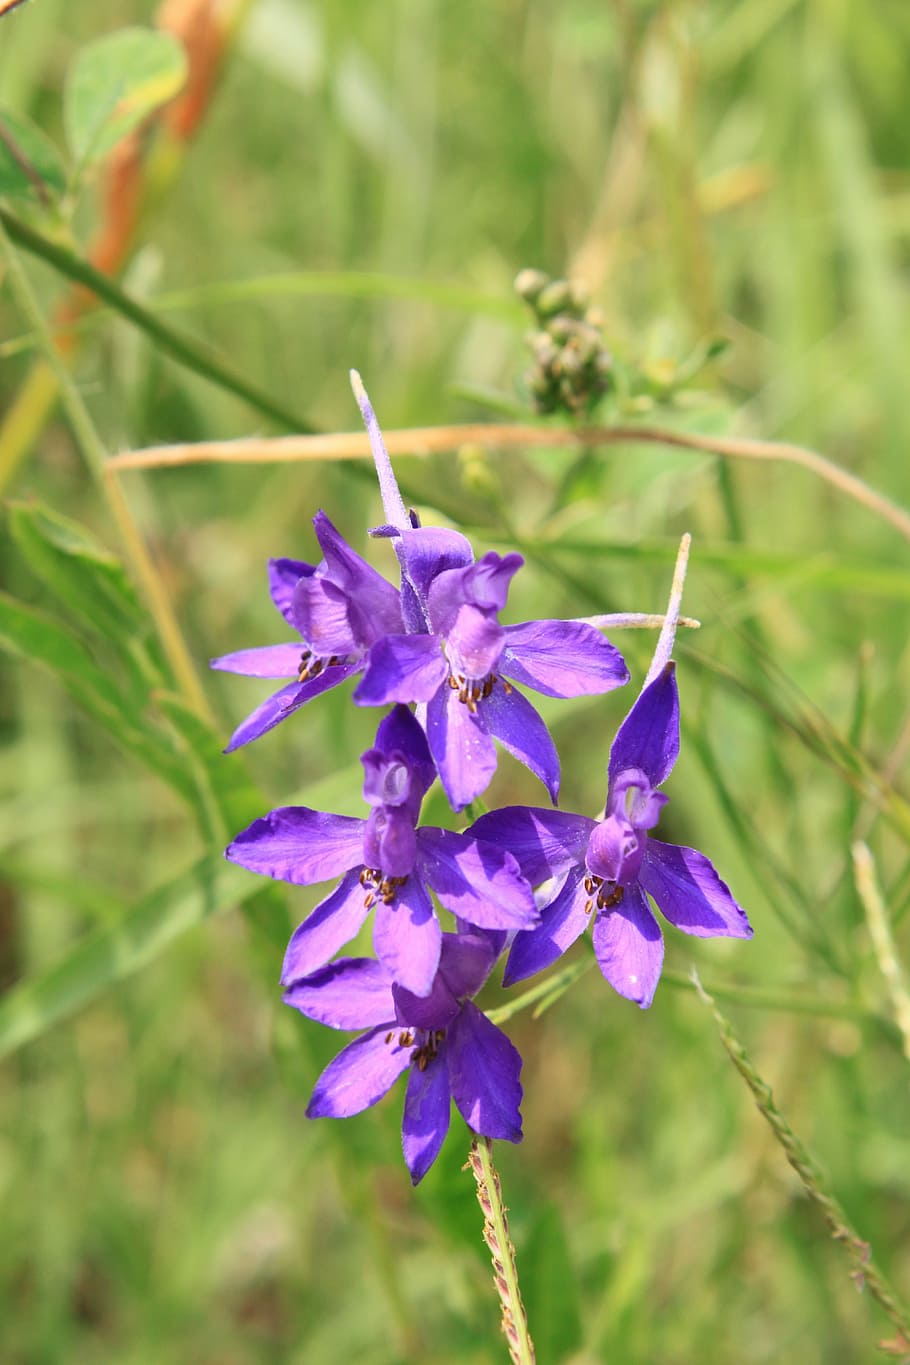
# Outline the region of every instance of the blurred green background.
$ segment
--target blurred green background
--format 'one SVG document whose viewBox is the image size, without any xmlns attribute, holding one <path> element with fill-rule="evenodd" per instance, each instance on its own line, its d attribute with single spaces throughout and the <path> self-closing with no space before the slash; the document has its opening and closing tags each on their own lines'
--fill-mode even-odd
<svg viewBox="0 0 910 1365">
<path fill-rule="evenodd" d="M 346 372 L 359 367 L 385 427 L 485 419 L 522 406 L 528 318 L 510 288 L 526 265 L 587 281 L 617 360 L 656 401 L 607 409 L 607 418 L 807 443 L 901 501 L 910 498 L 907 273 L 910 250 L 910 10 L 902 0 L 744 0 L 713 2 L 255 0 L 241 8 L 215 93 L 190 143 L 163 166 L 119 275 L 127 288 L 305 421 L 327 431 L 358 427 Z M 525 1144 L 498 1150 L 529 1316 L 541 1363 L 865 1362 L 895 1329 L 856 1284 L 723 1051 L 711 1016 L 684 983 L 690 964 L 732 993 L 723 1002 L 757 1065 L 897 1287 L 910 1294 L 910 1074 L 851 875 L 850 840 L 870 839 L 900 944 L 910 895 L 907 803 L 908 547 L 894 529 L 800 469 L 633 444 L 592 451 L 469 452 L 400 464 L 407 491 L 429 519 L 465 525 L 479 548 L 524 549 L 509 618 L 663 608 L 679 534 L 695 536 L 684 609 L 705 623 L 679 645 L 685 738 L 661 832 L 706 850 L 751 915 L 754 942 L 701 944 L 668 933 L 666 978 L 649 1013 L 639 1013 L 590 972 L 537 1021 L 522 1012 L 507 1026 L 525 1056 Z M 335 692 L 241 755 L 225 758 L 178 726 L 194 805 L 80 705 L 51 667 L 5 661 L 0 688 L 0 959 L 9 1055 L 0 1078 L 0 1358 L 16 1365 L 493 1362 L 505 1359 L 460 1119 L 424 1185 L 412 1192 L 399 1151 L 400 1094 L 347 1124 L 307 1123 L 304 1102 L 340 1038 L 284 1010 L 277 987 L 282 939 L 319 894 L 292 889 L 240 913 L 232 881 L 208 922 L 184 884 L 163 896 L 166 933 L 139 970 L 101 990 L 104 963 L 66 969 L 80 945 L 145 915 L 143 899 L 220 849 L 232 815 L 198 816 L 229 789 L 249 804 L 233 826 L 292 798 L 358 812 L 360 753 L 375 721 Z M 277 638 L 263 567 L 269 554 L 314 558 L 310 516 L 322 505 L 356 546 L 380 512 L 369 484 L 344 465 L 198 466 L 124 476 L 123 486 L 202 678 L 221 741 L 264 693 L 263 683 L 204 673 L 209 656 Z M 241 399 L 178 366 L 110 311 L 88 320 L 68 361 L 108 450 L 279 431 Z M 30 117 L 61 142 L 61 83 L 81 47 L 126 23 L 154 23 L 151 2 L 34 0 L 0 22 L 0 107 Z M 56 409 L 19 450 L 5 426 L 5 497 L 42 500 L 121 553 L 110 510 Z M 564 807 L 598 810 L 610 738 L 630 699 L 621 695 L 544 707 L 562 751 Z M 80 635 L 100 672 L 128 691 L 121 637 L 93 635 L 4 530 L 0 556 L 7 591 Z M 8 417 L 34 370 L 29 332 L 0 263 L 0 401 Z M 166 674 L 144 623 L 137 713 L 153 747 L 166 731 L 148 669 Z M 87 250 L 105 221 L 99 176 L 77 205 L 70 245 Z M 543 800 L 530 774 L 503 758 L 490 801 Z M 59 273 L 22 256 L 49 319 L 69 290 Z M 673 370 L 715 336 L 731 345 L 676 394 Z M 653 640 L 616 635 L 640 680 Z M 773 990 L 789 1008 L 754 1008 L 753 989 Z M 383 544 L 370 557 L 392 572 Z"/>
</svg>

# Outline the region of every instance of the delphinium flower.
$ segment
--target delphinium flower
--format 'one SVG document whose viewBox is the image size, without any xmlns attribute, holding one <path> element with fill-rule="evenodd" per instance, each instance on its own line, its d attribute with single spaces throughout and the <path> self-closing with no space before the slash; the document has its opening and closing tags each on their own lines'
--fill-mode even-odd
<svg viewBox="0 0 910 1365">
<path fill-rule="evenodd" d="M 359 704 L 416 703 L 445 793 L 454 809 L 461 810 L 486 788 L 496 768 L 495 739 L 540 777 L 555 803 L 559 786 L 559 758 L 546 726 L 517 683 L 549 696 L 563 698 L 602 693 L 628 682 L 629 674 L 622 656 L 593 626 L 580 621 L 538 620 L 503 627 L 497 618 L 505 603 L 511 579 L 524 562 L 521 555 L 489 552 L 476 562 L 468 539 L 453 530 L 415 527 L 405 510 L 373 411 L 356 375 L 353 382 L 371 440 L 389 525 L 380 529 L 393 538 L 402 569 L 402 606 L 406 634 L 385 633 L 371 648 L 354 698 Z"/>
<path fill-rule="evenodd" d="M 336 686 L 361 669 L 367 649 L 386 632 L 398 633 L 403 629 L 399 592 L 346 543 L 322 510 L 314 518 L 314 529 L 324 557 L 317 565 L 285 558 L 271 559 L 268 569 L 271 598 L 289 626 L 300 634 L 300 641 L 241 650 L 210 661 L 214 669 L 269 679 L 289 678 L 293 680 L 274 694 L 248 716 L 232 735 L 226 753 L 263 735 L 316 696 Z"/>
<path fill-rule="evenodd" d="M 663 937 L 649 904 L 649 896 L 667 920 L 678 929 L 699 937 L 728 936 L 748 939 L 753 933 L 746 915 L 707 858 L 696 850 L 658 841 L 651 834 L 668 799 L 659 789 L 669 776 L 679 753 L 679 703 L 674 664 L 669 658 L 680 594 L 677 590 L 644 687 L 621 726 L 611 748 L 608 767 L 608 790 L 603 818 L 598 820 L 566 812 L 522 807 L 503 808 L 483 816 L 468 831 L 512 850 L 532 885 L 556 880 L 556 892 L 542 908 L 539 927 L 515 935 L 503 982 L 510 985 L 548 967 L 562 955 L 593 920 L 593 948 L 602 973 L 618 993 L 646 1008 L 653 999 L 663 962 Z"/>
<path fill-rule="evenodd" d="M 499 950 L 497 936 L 475 932 L 443 933 L 437 969 L 426 994 L 419 996 L 402 987 L 384 965 L 372 959 L 340 958 L 319 971 L 290 983 L 283 999 L 308 1017 L 341 1030 L 368 1030 L 342 1050 L 319 1077 L 307 1110 L 308 1118 L 353 1116 L 380 1100 L 403 1072 L 408 1071 L 402 1130 L 404 1156 L 414 1185 L 423 1178 L 438 1154 L 449 1127 L 451 1099 L 473 1132 L 513 1142 L 521 1141 L 521 1056 L 511 1042 L 471 1001 L 489 976 Z"/>
<path fill-rule="evenodd" d="M 357 934 L 370 910 L 374 910 L 373 937 L 375 952 L 393 980 L 421 997 L 430 993 L 439 962 L 442 933 L 429 891 L 461 921 L 487 929 L 523 929 L 537 922 L 537 911 L 531 890 L 511 853 L 468 835 L 433 827 L 417 827 L 421 803 L 436 774 L 422 729 L 407 707 L 397 705 L 378 727 L 375 746 L 362 755 L 364 799 L 372 809 L 366 820 L 296 807 L 277 808 L 239 834 L 225 851 L 227 859 L 256 872 L 295 884 L 308 885 L 343 875 L 338 888 L 318 905 L 292 935 L 281 978 L 287 984 L 318 969 Z"/>
</svg>

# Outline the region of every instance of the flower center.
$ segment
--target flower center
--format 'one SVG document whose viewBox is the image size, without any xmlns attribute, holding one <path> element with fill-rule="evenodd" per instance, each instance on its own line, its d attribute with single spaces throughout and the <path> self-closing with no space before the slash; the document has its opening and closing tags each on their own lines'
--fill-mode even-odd
<svg viewBox="0 0 910 1365">
<path fill-rule="evenodd" d="M 500 682 L 507 697 L 512 691 L 512 686 L 507 680 L 492 672 L 481 678 L 473 678 L 452 669 L 448 678 L 448 686 L 457 693 L 459 702 L 467 706 L 470 714 L 476 714 L 479 702 L 490 696 L 496 683 Z"/>
<path fill-rule="evenodd" d="M 445 1039 L 445 1028 L 433 1030 L 406 1028 L 400 1031 L 390 1030 L 385 1036 L 385 1044 L 390 1045 L 397 1038 L 398 1045 L 402 1047 L 413 1047 L 410 1062 L 417 1065 L 419 1071 L 425 1071 L 430 1062 L 437 1057 L 440 1044 Z"/>
<path fill-rule="evenodd" d="M 624 896 L 624 887 L 611 880 L 590 874 L 584 878 L 584 888 L 589 897 L 584 908 L 586 914 L 590 914 L 595 904 L 595 891 L 597 909 L 600 911 L 614 907 L 620 904 Z"/>
<path fill-rule="evenodd" d="M 397 891 L 407 883 L 409 876 L 386 877 L 381 870 L 364 867 L 359 874 L 359 882 L 366 892 L 364 903 L 366 909 L 371 909 L 378 898 L 387 906 L 392 904 Z"/>
<path fill-rule="evenodd" d="M 297 682 L 303 683 L 320 675 L 325 667 L 334 666 L 344 661 L 340 656 L 332 655 L 327 658 L 320 657 L 308 648 L 302 652 L 297 675 Z"/>
</svg>

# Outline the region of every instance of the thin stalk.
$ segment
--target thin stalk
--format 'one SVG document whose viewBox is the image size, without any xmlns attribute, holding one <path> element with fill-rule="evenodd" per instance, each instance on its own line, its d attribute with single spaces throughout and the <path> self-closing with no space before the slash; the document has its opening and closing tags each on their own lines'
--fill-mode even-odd
<svg viewBox="0 0 910 1365">
<path fill-rule="evenodd" d="M 389 456 L 449 453 L 471 444 L 493 449 L 591 447 L 627 444 L 660 445 L 725 457 L 791 464 L 804 468 L 894 527 L 910 543 L 910 512 L 818 452 L 793 444 L 677 431 L 658 427 L 620 426 L 571 429 L 521 424 L 484 424 L 480 423 L 386 431 L 383 436 Z M 268 439 L 252 439 L 152 447 L 115 457 L 119 469 L 133 469 L 183 465 L 201 462 L 236 463 L 273 463 L 313 460 L 358 460 L 371 455 L 369 440 L 364 432 Z"/>
<path fill-rule="evenodd" d="M 881 895 L 871 852 L 866 844 L 858 841 L 852 847 L 855 885 L 865 912 L 870 935 L 879 967 L 890 997 L 894 1017 L 901 1035 L 905 1057 L 910 1061 L 910 996 L 905 975 L 897 953 L 888 914 Z"/>
<path fill-rule="evenodd" d="M 33 331 L 40 337 L 46 363 L 56 377 L 63 405 L 76 443 L 95 482 L 103 492 L 119 531 L 125 549 L 141 586 L 176 681 L 189 704 L 203 716 L 208 716 L 208 707 L 167 593 L 131 513 L 116 476 L 108 474 L 108 461 L 104 447 L 81 395 L 64 361 L 56 349 L 24 269 L 0 221 L 0 249 L 6 260 L 10 282 L 19 307 Z"/>
<path fill-rule="evenodd" d="M 303 418 L 276 402 L 267 394 L 209 354 L 206 348 L 190 336 L 164 323 L 106 275 L 78 256 L 44 236 L 1 207 L 0 224 L 9 238 L 33 255 L 43 260 L 67 278 L 87 288 L 149 337 L 160 350 L 185 367 L 246 401 L 252 408 L 288 430 L 309 431 L 314 430 Z"/>
<path fill-rule="evenodd" d="M 757 1072 L 727 1019 L 720 1013 L 711 997 L 702 987 L 695 973 L 692 974 L 695 989 L 714 1016 L 722 1043 L 733 1064 L 748 1086 L 759 1110 L 767 1122 L 808 1197 L 820 1211 L 833 1239 L 842 1245 L 852 1266 L 851 1277 L 859 1288 L 865 1288 L 881 1307 L 905 1341 L 910 1341 L 910 1311 L 897 1297 L 873 1258 L 870 1244 L 861 1237 L 851 1224 L 839 1202 L 828 1190 L 823 1176 L 814 1159 L 777 1108 L 771 1088 Z"/>
<path fill-rule="evenodd" d="M 496 1288 L 500 1298 L 502 1311 L 502 1329 L 507 1341 L 513 1365 L 535 1365 L 536 1357 L 520 1292 L 514 1246 L 511 1242 L 499 1175 L 493 1163 L 492 1143 L 488 1137 L 477 1135 L 472 1142 L 468 1163 L 477 1184 L 477 1198 L 484 1216 L 483 1238 L 491 1253 Z"/>
</svg>

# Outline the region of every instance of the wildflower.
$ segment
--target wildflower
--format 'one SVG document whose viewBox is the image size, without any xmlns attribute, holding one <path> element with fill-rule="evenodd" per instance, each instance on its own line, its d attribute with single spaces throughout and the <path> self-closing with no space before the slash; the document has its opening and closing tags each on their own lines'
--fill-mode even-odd
<svg viewBox="0 0 910 1365">
<path fill-rule="evenodd" d="M 471 1002 L 489 975 L 498 953 L 490 937 L 478 932 L 443 934 L 438 966 L 428 992 L 421 997 L 400 986 L 383 965 L 372 959 L 340 959 L 315 973 L 292 982 L 283 999 L 306 1016 L 338 1029 L 367 1029 L 329 1064 L 318 1080 L 306 1112 L 309 1118 L 352 1116 L 375 1104 L 404 1072 L 408 1072 L 402 1128 L 403 1153 L 414 1184 L 419 1183 L 437 1157 L 449 1127 L 451 1099 L 473 1132 L 517 1143 L 522 1138 L 520 1072 L 523 1060 L 511 1041 Z"/>
<path fill-rule="evenodd" d="M 454 531 L 416 527 L 405 510 L 372 408 L 357 378 L 355 387 L 372 443 L 389 525 L 381 530 L 393 538 L 402 569 L 402 609 L 407 634 L 386 633 L 371 649 L 353 700 L 362 705 L 418 702 L 429 745 L 447 798 L 458 811 L 484 791 L 496 768 L 495 738 L 542 780 L 555 803 L 559 786 L 559 759 L 543 720 L 516 684 L 559 698 L 601 693 L 628 682 L 629 674 L 621 654 L 591 625 L 580 621 L 540 620 L 503 627 L 497 617 L 505 605 L 510 581 L 524 561 L 521 555 L 489 552 L 476 562 L 468 540 Z"/>
<path fill-rule="evenodd" d="M 436 775 L 424 735 L 415 717 L 403 706 L 396 706 L 378 726 L 375 747 L 363 754 L 364 798 L 372 809 L 366 820 L 295 807 L 278 808 L 239 834 L 226 851 L 226 858 L 255 872 L 303 886 L 343 874 L 340 884 L 293 933 L 285 958 L 281 982 L 287 984 L 321 967 L 360 930 L 370 910 L 374 909 L 373 937 L 375 952 L 392 979 L 419 997 L 430 993 L 439 964 L 442 933 L 428 889 L 461 921 L 487 929 L 526 929 L 538 920 L 533 895 L 512 854 L 462 833 L 417 825 L 421 801 Z"/>
<path fill-rule="evenodd" d="M 349 546 L 322 510 L 314 518 L 314 528 L 324 556 L 317 566 L 290 559 L 274 559 L 269 562 L 269 584 L 273 602 L 290 626 L 298 631 L 303 641 L 241 650 L 210 661 L 213 668 L 254 677 L 293 679 L 248 716 L 231 737 L 226 753 L 263 735 L 317 695 L 331 689 L 362 669 L 365 652 L 382 634 L 403 629 L 399 592 Z"/>
<path fill-rule="evenodd" d="M 663 935 L 647 901 L 649 896 L 673 926 L 696 937 L 752 937 L 750 922 L 709 860 L 694 849 L 663 843 L 650 835 L 668 796 L 657 790 L 669 776 L 679 752 L 679 707 L 674 664 L 668 661 L 658 676 L 645 687 L 620 728 L 609 755 L 609 786 L 604 817 L 600 821 L 565 812 L 518 807 L 500 809 L 478 819 L 468 832 L 510 848 L 533 885 L 558 877 L 558 891 L 542 909 L 540 926 L 515 936 L 503 981 L 510 985 L 550 966 L 572 945 L 593 918 L 593 947 L 602 973 L 618 993 L 647 1009 L 653 998 L 663 962 Z"/>
</svg>

